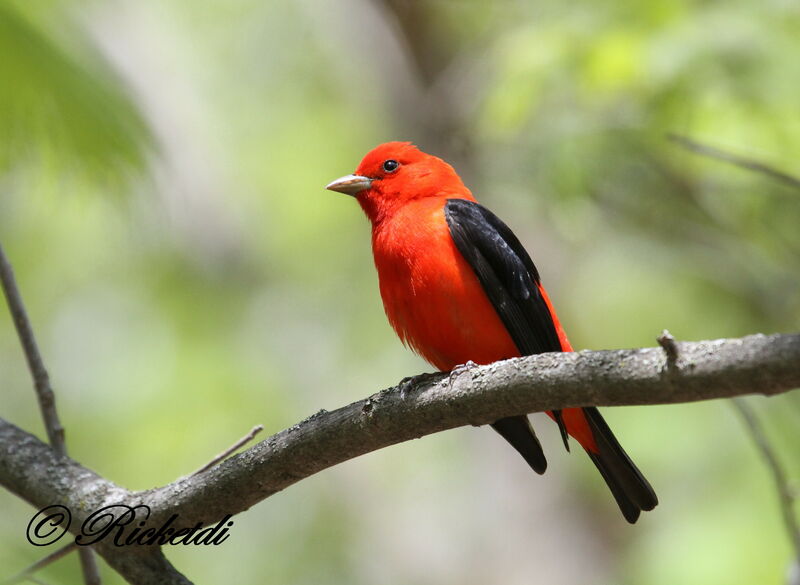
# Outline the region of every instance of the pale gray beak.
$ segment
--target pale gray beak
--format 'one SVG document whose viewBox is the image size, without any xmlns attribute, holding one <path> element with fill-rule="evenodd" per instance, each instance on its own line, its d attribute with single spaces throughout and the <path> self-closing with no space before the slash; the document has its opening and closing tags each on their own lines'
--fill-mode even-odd
<svg viewBox="0 0 800 585">
<path fill-rule="evenodd" d="M 350 174 L 337 179 L 327 185 L 326 189 L 354 196 L 360 192 L 369 189 L 372 183 L 372 179 L 360 175 Z"/>
</svg>

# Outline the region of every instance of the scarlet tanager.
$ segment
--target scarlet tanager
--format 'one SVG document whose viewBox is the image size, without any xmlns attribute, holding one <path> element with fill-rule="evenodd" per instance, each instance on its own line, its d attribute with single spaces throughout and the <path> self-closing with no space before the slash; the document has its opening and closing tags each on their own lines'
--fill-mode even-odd
<svg viewBox="0 0 800 585">
<path fill-rule="evenodd" d="M 388 319 L 401 340 L 439 370 L 448 371 L 471 361 L 479 365 L 530 354 L 573 350 L 544 289 L 534 263 L 510 228 L 490 211 L 479 204 L 450 164 L 405 142 L 390 142 L 376 147 L 363 158 L 355 174 L 342 177 L 327 185 L 327 189 L 354 196 L 372 224 L 372 246 L 382 300 Z M 649 511 L 657 505 L 657 498 L 651 486 L 617 441 L 596 407 L 586 407 L 547 412 L 559 426 L 567 450 L 570 435 L 584 448 L 608 485 L 626 520 L 634 524 L 642 510 Z M 491 426 L 520 453 L 534 471 L 543 474 L 548 463 L 527 416 L 514 416 L 496 421 Z"/>
</svg>

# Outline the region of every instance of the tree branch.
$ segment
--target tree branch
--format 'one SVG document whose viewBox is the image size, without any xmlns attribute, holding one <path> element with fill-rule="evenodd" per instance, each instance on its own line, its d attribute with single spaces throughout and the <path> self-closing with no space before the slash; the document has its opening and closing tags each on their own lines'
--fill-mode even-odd
<svg viewBox="0 0 800 585">
<path fill-rule="evenodd" d="M 25 356 L 30 371 L 34 382 L 34 386 L 49 441 L 56 453 L 66 455 L 64 436 L 64 430 L 60 422 L 55 405 L 55 397 L 50 384 L 49 376 L 42 360 L 34 334 L 15 279 L 12 267 L 0 244 L 0 280 Z"/>
<path fill-rule="evenodd" d="M 779 503 L 786 530 L 794 552 L 795 562 L 800 564 L 800 525 L 794 511 L 794 497 L 786 475 L 775 451 L 772 447 L 755 413 L 745 399 L 737 398 L 732 401 L 733 405 L 740 414 L 747 429 L 769 470 L 772 476 L 779 499 Z"/>
<path fill-rule="evenodd" d="M 32 376 L 39 405 L 50 444 L 58 455 L 66 457 L 67 453 L 63 427 L 58 416 L 55 403 L 55 396 L 50 383 L 49 376 L 40 353 L 23 301 L 15 280 L 12 267 L 0 244 L 0 281 Z M 85 585 L 101 585 L 99 570 L 91 549 L 83 548 L 78 551 Z"/>
<path fill-rule="evenodd" d="M 60 559 L 64 556 L 74 551 L 77 545 L 73 542 L 58 549 L 47 556 L 34 563 L 22 571 L 7 580 L 0 582 L 3 585 L 14 585 L 31 579 L 36 572 Z"/>
<path fill-rule="evenodd" d="M 159 547 L 129 547 L 121 548 L 101 547 L 100 553 L 110 565 L 114 569 L 129 583 L 147 585 L 192 585 L 192 582 L 176 569 L 166 558 Z M 141 549 L 131 554 L 131 549 Z"/>
<path fill-rule="evenodd" d="M 672 133 L 667 133 L 667 139 L 696 154 L 725 162 L 744 169 L 760 173 L 794 188 L 800 188 L 800 178 L 758 161 L 703 144 L 685 136 Z"/>
<path fill-rule="evenodd" d="M 503 417 L 538 411 L 589 405 L 607 406 L 679 403 L 757 393 L 772 395 L 800 386 L 800 333 L 697 342 L 677 342 L 681 359 L 670 368 L 662 348 L 542 354 L 471 368 L 451 378 L 446 373 L 414 380 L 330 412 L 322 411 L 234 456 L 200 475 L 182 478 L 166 486 L 142 492 L 129 492 L 69 459 L 60 458 L 36 438 L 0 418 L 0 483 L 38 508 L 60 501 L 72 511 L 74 532 L 90 513 L 110 504 L 147 505 L 152 510 L 148 525 L 158 526 L 177 513 L 175 528 L 214 523 L 228 514 L 237 514 L 275 493 L 326 468 L 386 446 L 463 425 L 483 425 Z M 108 547 L 101 547 L 98 552 L 108 559 Z"/>
<path fill-rule="evenodd" d="M 263 430 L 263 425 L 260 424 L 253 427 L 249 432 L 223 451 L 216 455 L 207 463 L 189 475 L 192 476 L 201 474 L 218 464 L 251 440 Z"/>
</svg>

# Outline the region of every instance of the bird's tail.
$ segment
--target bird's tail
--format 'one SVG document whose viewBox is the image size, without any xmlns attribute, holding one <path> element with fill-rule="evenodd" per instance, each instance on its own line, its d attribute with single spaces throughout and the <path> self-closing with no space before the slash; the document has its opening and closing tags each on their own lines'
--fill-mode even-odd
<svg viewBox="0 0 800 585">
<path fill-rule="evenodd" d="M 586 450 L 609 487 L 625 518 L 630 523 L 635 523 L 642 511 L 652 510 L 659 502 L 652 487 L 622 448 L 596 407 L 587 407 L 582 410 L 596 443 L 597 451 Z"/>
<path fill-rule="evenodd" d="M 501 419 L 490 425 L 523 456 L 533 470 L 540 474 L 545 472 L 547 465 L 546 459 L 540 443 L 534 432 L 527 416 L 516 416 Z"/>
</svg>

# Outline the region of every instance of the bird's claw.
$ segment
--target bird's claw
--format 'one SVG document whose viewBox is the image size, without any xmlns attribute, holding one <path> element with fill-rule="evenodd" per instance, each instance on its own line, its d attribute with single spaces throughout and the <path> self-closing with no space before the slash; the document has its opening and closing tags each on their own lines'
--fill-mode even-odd
<svg viewBox="0 0 800 585">
<path fill-rule="evenodd" d="M 478 366 L 477 364 L 471 360 L 468 360 L 466 363 L 458 365 L 451 370 L 449 374 L 449 383 L 452 387 L 453 382 L 462 374 Z"/>
<path fill-rule="evenodd" d="M 406 392 L 413 389 L 422 383 L 436 378 L 437 374 L 433 373 L 423 373 L 401 379 L 401 380 L 398 386 L 400 390 L 401 397 L 405 397 Z"/>
</svg>

